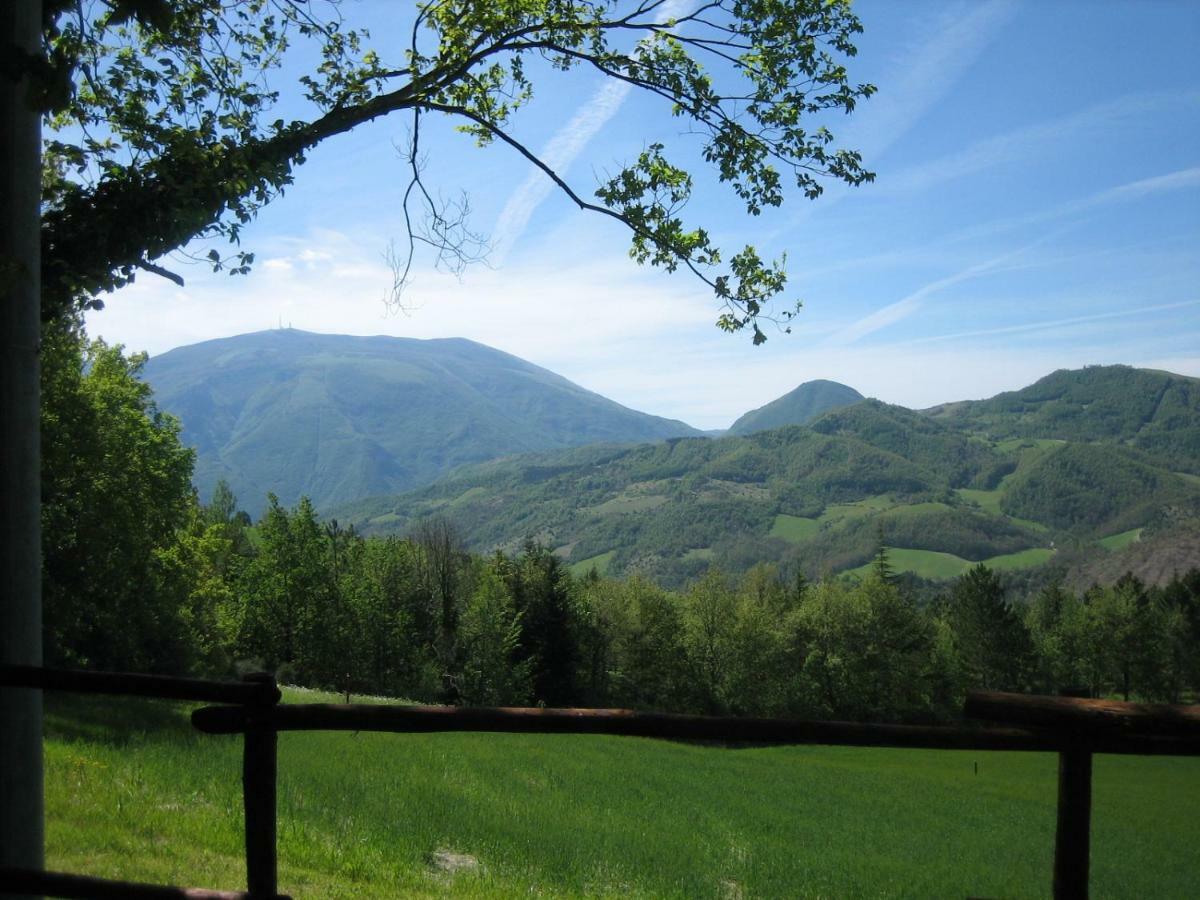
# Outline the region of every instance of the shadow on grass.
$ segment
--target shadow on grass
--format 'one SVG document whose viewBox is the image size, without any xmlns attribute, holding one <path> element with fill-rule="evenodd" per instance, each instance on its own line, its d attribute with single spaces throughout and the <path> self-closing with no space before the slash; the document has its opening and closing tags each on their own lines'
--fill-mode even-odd
<svg viewBox="0 0 1200 900">
<path fill-rule="evenodd" d="M 148 740 L 179 742 L 190 742 L 197 734 L 191 726 L 189 716 L 194 704 L 130 697 L 113 697 L 102 695 L 73 694 L 47 691 L 45 695 L 44 734 L 46 738 L 68 741 L 86 741 L 120 746 Z"/>
</svg>

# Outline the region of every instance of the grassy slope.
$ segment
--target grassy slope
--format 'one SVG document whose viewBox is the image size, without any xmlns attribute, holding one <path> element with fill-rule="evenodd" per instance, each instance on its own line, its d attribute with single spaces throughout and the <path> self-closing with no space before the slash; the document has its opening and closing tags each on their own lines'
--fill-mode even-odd
<svg viewBox="0 0 1200 900">
<path fill-rule="evenodd" d="M 1121 550 L 1140 539 L 1143 528 L 1136 528 L 1130 530 L 1111 535 L 1098 541 L 1098 543 L 1106 549 L 1112 551 Z"/>
<path fill-rule="evenodd" d="M 1054 821 L 1055 759 L 1049 755 L 816 748 L 725 749 L 637 739 L 573 736 L 313 734 L 284 735 L 280 742 L 280 888 L 298 898 L 433 896 L 679 897 L 1046 896 L 1049 890 Z M 197 735 L 178 708 L 146 702 L 54 698 L 48 716 L 47 762 L 48 862 L 54 868 L 149 880 L 231 888 L 242 885 L 239 739 Z M 1093 897 L 1194 897 L 1200 892 L 1200 875 L 1192 861 L 1200 830 L 1190 799 L 1200 778 L 1200 760 L 1099 757 L 1094 771 Z M 448 876 L 430 866 L 430 855 L 440 848 L 473 855 L 483 863 L 483 873 Z M 114 711 L 121 719 L 116 728 L 96 724 Z"/>
<path fill-rule="evenodd" d="M 910 572 L 923 578 L 937 580 L 953 579 L 977 563 L 952 554 L 908 548 L 889 548 L 888 556 L 892 569 L 897 572 Z M 985 565 L 997 571 L 1019 570 L 1044 564 L 1054 556 L 1054 551 L 1046 548 L 1032 548 L 1014 553 L 998 555 L 982 560 Z M 869 573 L 874 567 L 873 561 L 854 568 L 849 573 L 862 577 Z"/>
</svg>

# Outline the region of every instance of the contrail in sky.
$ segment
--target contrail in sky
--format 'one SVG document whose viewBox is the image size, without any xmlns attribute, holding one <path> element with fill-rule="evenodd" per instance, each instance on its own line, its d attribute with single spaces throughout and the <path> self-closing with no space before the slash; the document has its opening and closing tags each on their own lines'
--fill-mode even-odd
<svg viewBox="0 0 1200 900">
<path fill-rule="evenodd" d="M 549 141 L 537 156 L 550 168 L 562 176 L 591 140 L 619 110 L 633 87 L 627 82 L 606 78 L 605 82 L 565 125 Z M 535 210 L 556 187 L 540 169 L 532 166 L 524 181 L 509 197 L 493 228 L 490 260 L 500 265 L 511 248 L 524 232 Z M 667 0 L 660 9 L 654 21 L 661 22 L 684 15 L 690 8 L 695 0 Z"/>
<path fill-rule="evenodd" d="M 956 284 L 981 276 L 998 269 L 1016 257 L 1049 239 L 1048 235 L 1032 243 L 971 266 L 925 285 L 899 300 L 885 306 L 868 315 L 861 318 L 825 340 L 822 345 L 842 346 L 854 343 L 867 335 L 893 324 L 911 315 L 919 309 L 926 298 Z"/>
<path fill-rule="evenodd" d="M 925 285 L 904 297 L 857 320 L 824 341 L 825 345 L 845 345 L 853 343 L 865 336 L 907 318 L 919 309 L 926 298 L 950 286 L 991 272 L 1018 255 L 1061 234 L 1069 226 L 1062 226 L 1050 232 L 1032 243 Z M 1088 211 L 1111 204 L 1138 200 L 1151 195 L 1200 188 L 1200 167 L 1193 167 L 1120 185 L 1046 211 L 971 230 L 975 232 L 1030 225 Z M 1112 314 L 1098 314 L 1102 318 Z"/>
<path fill-rule="evenodd" d="M 1200 300 L 1187 300 L 1156 305 L 1119 310 L 1073 317 L 985 329 L 924 337 L 901 342 L 904 345 L 922 344 L 948 340 L 957 340 L 966 338 L 1046 330 L 1066 326 L 1110 319 L 1144 315 L 1149 313 L 1172 310 L 1200 305 Z"/>
</svg>

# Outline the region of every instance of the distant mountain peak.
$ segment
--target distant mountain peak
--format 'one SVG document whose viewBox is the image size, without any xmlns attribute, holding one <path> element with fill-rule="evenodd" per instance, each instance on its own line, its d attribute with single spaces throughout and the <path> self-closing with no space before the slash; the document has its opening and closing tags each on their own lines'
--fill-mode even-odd
<svg viewBox="0 0 1200 900">
<path fill-rule="evenodd" d="M 790 392 L 759 408 L 746 413 L 734 422 L 728 433 L 732 435 L 746 435 L 754 432 L 793 425 L 805 425 L 830 410 L 860 402 L 865 398 L 855 389 L 840 383 L 823 379 L 819 379 L 803 383 Z"/>
<path fill-rule="evenodd" d="M 184 441 L 198 449 L 194 482 L 205 499 L 218 479 L 226 479 L 247 511 L 261 510 L 268 490 L 288 505 L 307 494 L 320 509 L 368 496 L 409 490 L 431 482 L 457 466 L 524 452 L 565 448 L 594 443 L 638 443 L 702 434 L 684 423 L 632 410 L 509 353 L 463 338 L 432 339 L 318 334 L 289 328 L 262 331 L 185 346 L 150 359 L 144 372 L 161 408 L 181 418 Z"/>
</svg>

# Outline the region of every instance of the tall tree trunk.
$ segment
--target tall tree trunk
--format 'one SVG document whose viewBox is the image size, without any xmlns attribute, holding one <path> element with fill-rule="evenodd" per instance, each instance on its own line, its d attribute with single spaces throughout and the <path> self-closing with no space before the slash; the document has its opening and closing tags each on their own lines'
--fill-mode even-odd
<svg viewBox="0 0 1200 900">
<path fill-rule="evenodd" d="M 27 81 L 0 74 L 0 523 L 0 664 L 41 664 L 39 352 L 40 336 L 40 115 L 27 104 Z M 28 689 L 0 689 L 0 864 L 36 868 L 43 866 L 42 692 Z M 19 52 L 36 53 L 40 45 L 41 0 L 6 0 L 0 4 L 0 54 L 7 70 Z"/>
</svg>

